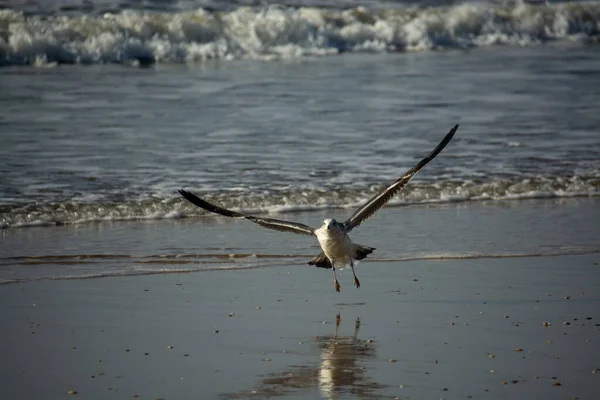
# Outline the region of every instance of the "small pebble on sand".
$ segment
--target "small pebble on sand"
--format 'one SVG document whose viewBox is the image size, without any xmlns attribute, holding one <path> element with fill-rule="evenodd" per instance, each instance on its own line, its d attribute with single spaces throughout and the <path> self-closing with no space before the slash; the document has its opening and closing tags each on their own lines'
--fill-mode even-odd
<svg viewBox="0 0 600 400">
<path fill-rule="evenodd" d="M 174 346 L 171 345 L 167 346 L 167 349 L 173 349 L 173 347 Z"/>
<path fill-rule="evenodd" d="M 77 391 L 73 390 L 69 390 L 68 393 L 70 395 L 74 395 L 78 393 Z"/>
<path fill-rule="evenodd" d="M 514 350 L 517 352 L 522 352 L 523 351 L 522 348 L 518 347 Z"/>
<path fill-rule="evenodd" d="M 553 382 L 552 386 L 562 386 L 560 382 L 556 381 L 554 382 Z"/>
</svg>

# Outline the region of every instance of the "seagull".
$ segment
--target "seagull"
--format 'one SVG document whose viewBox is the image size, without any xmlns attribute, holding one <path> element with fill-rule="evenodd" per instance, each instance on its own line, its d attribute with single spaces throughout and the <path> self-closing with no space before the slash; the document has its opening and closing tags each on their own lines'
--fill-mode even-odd
<svg viewBox="0 0 600 400">
<path fill-rule="evenodd" d="M 341 268 L 350 264 L 354 278 L 354 284 L 358 289 L 361 285 L 355 273 L 354 262 L 363 259 L 373 252 L 376 248 L 353 243 L 348 234 L 381 208 L 396 194 L 401 191 L 412 178 L 427 164 L 441 152 L 452 139 L 459 126 L 457 123 L 449 132 L 434 150 L 413 167 L 396 180 L 383 188 L 356 210 L 353 215 L 344 222 L 339 222 L 332 218 L 325 219 L 322 226 L 316 229 L 304 224 L 288 221 L 249 215 L 226 209 L 210 203 L 185 190 L 177 190 L 183 197 L 195 205 L 207 211 L 231 218 L 248 220 L 268 229 L 305 235 L 316 236 L 322 250 L 320 254 L 310 260 L 308 264 L 323 268 L 331 269 L 333 272 L 334 288 L 336 292 L 340 292 L 340 286 L 336 274 L 336 267 Z"/>
</svg>

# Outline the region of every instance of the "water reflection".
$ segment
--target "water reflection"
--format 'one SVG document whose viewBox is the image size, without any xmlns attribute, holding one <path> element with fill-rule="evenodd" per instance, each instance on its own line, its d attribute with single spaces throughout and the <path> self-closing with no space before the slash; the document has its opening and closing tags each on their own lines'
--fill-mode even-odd
<svg viewBox="0 0 600 400">
<path fill-rule="evenodd" d="M 323 398 L 332 399 L 349 396 L 358 398 L 371 399 L 381 397 L 380 390 L 386 386 L 376 382 L 368 376 L 367 361 L 375 356 L 375 343 L 369 340 L 362 340 L 358 338 L 360 327 L 360 319 L 355 319 L 353 332 L 351 336 L 340 335 L 341 317 L 339 313 L 336 317 L 335 330 L 332 336 L 318 336 L 313 339 L 319 352 L 319 358 L 318 362 L 308 365 L 286 367 L 283 371 L 273 373 L 262 379 L 253 390 L 224 395 L 228 398 L 260 398 L 300 394 L 300 392 L 318 391 Z"/>
</svg>

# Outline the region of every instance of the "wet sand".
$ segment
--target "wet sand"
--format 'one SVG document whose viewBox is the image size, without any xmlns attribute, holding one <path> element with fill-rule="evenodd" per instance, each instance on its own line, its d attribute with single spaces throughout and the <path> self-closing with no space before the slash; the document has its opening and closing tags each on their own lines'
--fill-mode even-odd
<svg viewBox="0 0 600 400">
<path fill-rule="evenodd" d="M 363 230 L 358 241 L 380 247 L 371 261 L 361 263 L 356 270 L 363 286 L 358 290 L 352 286 L 352 274 L 345 270 L 340 278 L 342 293 L 334 293 L 330 271 L 303 265 L 301 259 L 268 268 L 262 268 L 90 279 L 48 280 L 0 285 L 0 319 L 3 325 L 0 347 L 0 397 L 5 398 L 54 399 L 70 397 L 90 399 L 125 398 L 155 399 L 270 398 L 369 398 L 593 399 L 600 391 L 600 255 L 596 251 L 588 254 L 491 258 L 385 261 L 397 253 L 412 254 L 392 246 L 395 237 L 386 235 L 394 230 L 393 218 L 381 218 Z M 503 225 L 482 225 L 498 238 L 489 254 L 503 249 L 514 250 L 515 233 L 530 230 L 551 216 L 557 232 L 542 231 L 522 248 L 553 244 L 557 247 L 579 245 L 596 230 L 595 225 L 578 226 L 570 221 L 582 221 L 597 208 L 596 200 L 581 203 L 531 202 L 529 212 L 525 203 L 502 215 L 514 215 L 513 220 L 499 218 L 502 206 L 388 208 L 386 217 L 402 215 L 406 224 L 419 216 L 425 228 L 436 221 L 443 229 L 431 231 L 429 249 L 453 250 L 448 243 L 465 241 L 458 236 L 469 233 L 457 223 L 470 220 L 473 225 L 470 235 L 478 235 L 482 245 L 489 241 L 473 221 L 485 223 L 487 217 L 503 221 Z M 202 226 L 211 232 L 210 241 L 230 240 L 240 252 L 260 241 L 265 248 L 286 240 L 246 224 L 209 224 L 189 220 L 162 224 L 160 230 L 148 230 L 148 225 L 131 223 L 94 231 L 116 247 L 129 237 L 130 254 L 145 253 L 131 245 L 134 240 L 151 247 L 162 241 L 183 242 L 177 252 L 194 244 L 203 250 L 199 237 L 189 237 Z M 93 229 L 51 228 L 47 230 L 11 232 L 13 244 L 26 237 L 48 247 L 42 253 L 49 254 L 52 240 L 83 248 Z M 316 249 L 290 240 L 290 253 L 312 253 Z M 414 249 L 423 240 L 417 233 L 401 242 Z M 449 235 L 451 223 L 456 227 L 455 236 L 442 243 L 436 235 Z M 293 220 L 315 219 L 314 214 L 289 215 Z M 242 245 L 238 240 L 246 232 L 257 232 Z M 387 230 L 385 236 L 368 238 L 378 228 Z M 523 212 L 529 216 L 527 227 L 520 224 Z M 562 236 L 562 243 L 547 238 Z"/>
<path fill-rule="evenodd" d="M 219 272 L 4 285 L 0 291 L 3 328 L 1 392 L 5 398 L 60 398 L 73 390 L 82 398 L 163 398 L 167 399 L 218 398 L 260 398 L 282 395 L 293 398 L 337 397 L 346 398 L 467 398 L 593 398 L 600 390 L 600 346 L 600 281 L 597 255 L 434 262 L 381 263 L 361 271 L 363 286 L 359 291 L 351 286 L 351 274 L 344 273 L 342 295 L 315 283 L 315 277 L 329 278 L 328 271 L 296 267 Z M 336 315 L 341 317 L 336 339 Z"/>
</svg>

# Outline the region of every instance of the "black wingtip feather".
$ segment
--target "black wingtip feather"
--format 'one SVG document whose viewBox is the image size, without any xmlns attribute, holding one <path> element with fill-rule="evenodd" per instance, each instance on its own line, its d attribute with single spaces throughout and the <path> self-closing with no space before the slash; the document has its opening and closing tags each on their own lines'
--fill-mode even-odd
<svg viewBox="0 0 600 400">
<path fill-rule="evenodd" d="M 227 217 L 236 218 L 247 217 L 239 213 L 229 210 L 223 208 L 210 203 L 198 197 L 193 194 L 182 189 L 179 189 L 178 192 L 187 200 L 193 204 L 201 208 L 214 213 L 222 215 Z"/>
<path fill-rule="evenodd" d="M 452 139 L 457 130 L 460 124 L 456 124 L 448 133 L 444 138 L 438 145 L 426 158 L 427 162 L 428 162 L 439 154 L 447 145 Z"/>
<path fill-rule="evenodd" d="M 243 218 L 269 229 L 307 235 L 314 235 L 314 229 L 306 225 L 289 221 L 280 220 L 269 218 L 264 218 L 247 215 L 220 207 L 204 200 L 187 191 L 181 189 L 177 191 L 187 200 L 203 209 L 220 215 L 232 218 Z"/>
</svg>

